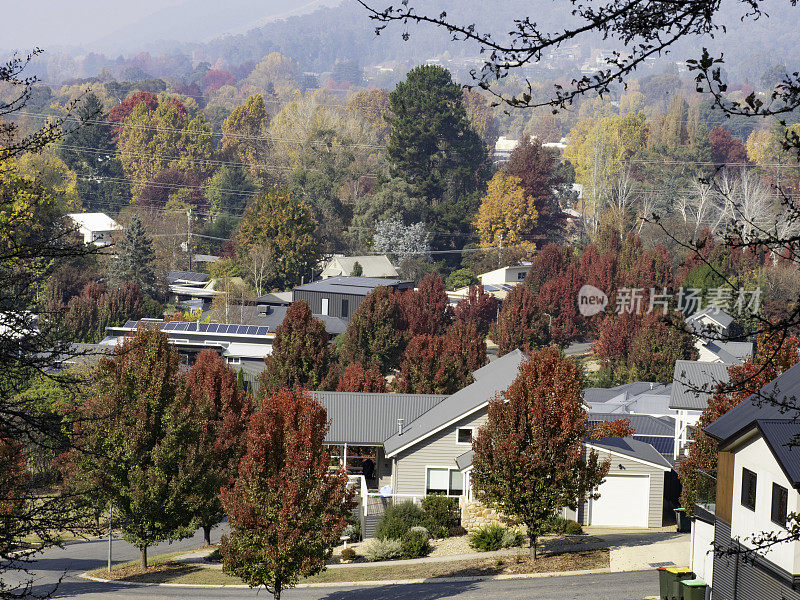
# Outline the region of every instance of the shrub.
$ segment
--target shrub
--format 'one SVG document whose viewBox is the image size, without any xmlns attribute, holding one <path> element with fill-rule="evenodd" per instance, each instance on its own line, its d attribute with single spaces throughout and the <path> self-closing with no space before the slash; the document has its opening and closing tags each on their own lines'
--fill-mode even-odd
<svg viewBox="0 0 800 600">
<path fill-rule="evenodd" d="M 431 494 L 423 498 L 421 503 L 424 516 L 423 524 L 428 528 L 434 538 L 443 538 L 448 536 L 451 528 L 456 527 L 460 525 L 460 516 L 457 499 L 435 494 Z"/>
<path fill-rule="evenodd" d="M 364 555 L 366 559 L 371 562 L 395 559 L 402 557 L 403 553 L 401 540 L 397 539 L 374 539 L 364 548 Z"/>
<path fill-rule="evenodd" d="M 405 533 L 401 541 L 401 547 L 404 558 L 417 558 L 425 556 L 430 553 L 431 549 L 429 541 L 429 532 L 423 527 L 414 527 Z"/>
<path fill-rule="evenodd" d="M 412 501 L 408 500 L 386 508 L 381 518 L 376 527 L 375 533 L 375 537 L 379 539 L 401 539 L 406 532 L 412 527 L 421 525 L 424 517 L 422 509 Z"/>
<path fill-rule="evenodd" d="M 343 562 L 351 562 L 355 560 L 357 555 L 355 549 L 351 548 L 342 549 L 341 558 Z"/>
<path fill-rule="evenodd" d="M 566 525 L 565 530 L 565 534 L 570 535 L 578 535 L 583 534 L 583 532 L 581 524 L 575 521 L 569 520 Z"/>
<path fill-rule="evenodd" d="M 469 543 L 472 548 L 481 551 L 492 551 L 499 550 L 502 546 L 505 529 L 499 525 L 495 524 L 491 524 L 480 528 L 473 532 L 469 538 Z"/>
<path fill-rule="evenodd" d="M 347 536 L 348 541 L 352 542 L 356 542 L 360 540 L 361 536 L 360 523 L 356 522 L 355 524 L 351 524 L 346 526 L 343 532 L 342 536 Z"/>
<path fill-rule="evenodd" d="M 501 544 L 503 548 L 515 547 L 521 545 L 524 538 L 521 532 L 515 529 L 506 529 L 503 533 Z"/>
</svg>

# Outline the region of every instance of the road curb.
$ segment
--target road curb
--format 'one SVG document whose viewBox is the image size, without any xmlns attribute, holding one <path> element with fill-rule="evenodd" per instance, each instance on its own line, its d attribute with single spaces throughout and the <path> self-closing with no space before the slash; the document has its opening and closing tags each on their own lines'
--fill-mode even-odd
<svg viewBox="0 0 800 600">
<path fill-rule="evenodd" d="M 565 577 L 575 575 L 586 575 L 642 571 L 642 569 L 634 569 L 618 571 L 613 571 L 609 568 L 596 569 L 538 573 L 453 577 L 439 577 L 423 579 L 385 580 L 343 582 L 307 583 L 295 585 L 295 589 L 315 588 L 365 587 L 383 585 L 404 585 L 446 583 L 460 583 L 499 580 L 528 579 L 551 577 Z M 106 579 L 90 575 L 88 571 L 79 575 L 79 577 L 86 580 L 101 583 L 131 586 L 138 586 L 211 589 L 250 589 L 250 585 L 242 584 L 233 584 L 229 585 L 213 584 L 148 583 Z"/>
</svg>

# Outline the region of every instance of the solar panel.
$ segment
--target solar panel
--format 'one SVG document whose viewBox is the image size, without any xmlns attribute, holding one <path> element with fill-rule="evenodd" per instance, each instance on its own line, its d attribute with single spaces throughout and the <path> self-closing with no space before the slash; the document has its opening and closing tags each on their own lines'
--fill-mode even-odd
<svg viewBox="0 0 800 600">
<path fill-rule="evenodd" d="M 163 325 L 162 330 L 166 331 L 170 331 L 174 330 L 176 323 L 177 322 L 168 322 Z"/>
<path fill-rule="evenodd" d="M 219 325 L 215 323 L 208 323 L 210 324 L 206 324 L 206 331 L 209 333 L 216 333 L 218 329 Z"/>
<path fill-rule="evenodd" d="M 130 320 L 126 321 L 123 327 L 132 329 L 137 327 L 138 321 Z"/>
<path fill-rule="evenodd" d="M 269 332 L 269 327 L 265 326 L 258 326 L 257 329 L 256 334 L 259 335 L 265 335 Z"/>
<path fill-rule="evenodd" d="M 220 327 L 220 332 L 225 333 L 234 333 L 235 329 L 235 326 L 231 325 L 225 325 Z M 224 327 L 224 332 L 223 330 Z"/>
<path fill-rule="evenodd" d="M 187 331 L 189 326 L 189 323 L 183 322 L 177 322 L 175 325 L 174 330 L 177 331 Z"/>
<path fill-rule="evenodd" d="M 248 326 L 247 330 L 247 334 L 250 335 L 255 335 L 257 332 L 257 327 L 255 326 Z"/>
</svg>

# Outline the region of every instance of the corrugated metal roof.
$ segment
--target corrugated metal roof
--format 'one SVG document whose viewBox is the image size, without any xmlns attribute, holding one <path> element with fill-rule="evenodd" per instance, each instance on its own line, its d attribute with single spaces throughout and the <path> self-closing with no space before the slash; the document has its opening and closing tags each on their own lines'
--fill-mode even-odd
<svg viewBox="0 0 800 600">
<path fill-rule="evenodd" d="M 365 296 L 378 287 L 383 286 L 397 286 L 407 282 L 396 279 L 338 276 L 305 284 L 294 288 L 295 291 L 304 291 L 325 292 L 356 295 L 361 295 Z M 408 282 L 408 286 L 413 285 Z"/>
<path fill-rule="evenodd" d="M 664 436 L 674 436 L 675 421 L 670 417 L 657 417 L 648 415 L 610 413 L 598 413 L 590 412 L 588 415 L 589 424 L 625 419 L 629 420 L 637 435 Z"/>
<path fill-rule="evenodd" d="M 800 484 L 800 447 L 797 439 L 800 434 L 800 422 L 794 419 L 758 419 L 757 425 L 765 440 L 772 450 L 775 457 L 792 485 L 796 487 Z"/>
<path fill-rule="evenodd" d="M 650 444 L 630 437 L 624 438 L 603 438 L 600 440 L 594 440 L 585 443 L 588 445 L 617 452 L 640 460 L 671 469 L 672 467 L 671 463 L 659 452 Z"/>
<path fill-rule="evenodd" d="M 710 307 L 708 307 L 695 313 L 686 319 L 686 323 L 694 328 L 701 327 L 703 326 L 698 322 L 705 318 L 714 322 L 726 329 L 730 327 L 734 320 L 734 318 L 728 313 L 721 309 Z"/>
<path fill-rule="evenodd" d="M 469 413 L 487 403 L 498 393 L 507 389 L 516 377 L 520 366 L 525 359 L 525 355 L 518 349 L 495 360 L 473 373 L 476 380 L 472 384 L 453 394 L 414 421 L 407 424 L 402 435 L 395 434 L 384 442 L 384 447 L 387 457 L 402 448 L 420 441 L 444 425 Z"/>
<path fill-rule="evenodd" d="M 718 356 L 721 361 L 728 364 L 739 364 L 745 361 L 753 355 L 753 342 L 747 342 L 724 341 L 712 340 L 705 340 L 703 344 L 706 350 Z"/>
<path fill-rule="evenodd" d="M 675 364 L 672 390 L 670 396 L 669 407 L 674 409 L 697 410 L 705 410 L 708 400 L 719 383 L 727 383 L 730 378 L 728 372 L 728 365 L 720 363 L 713 363 L 679 360 Z"/>
<path fill-rule="evenodd" d="M 444 400 L 448 396 L 442 395 L 383 393 L 363 393 L 314 391 L 308 393 L 326 408 L 331 425 L 325 441 L 329 443 L 341 443 L 371 445 L 380 445 L 388 438 L 397 432 L 399 418 L 403 418 L 406 425 Z"/>
<path fill-rule="evenodd" d="M 634 435 L 635 439 L 652 445 L 657 451 L 663 455 L 667 455 L 672 456 L 674 452 L 674 436 L 658 436 Z"/>
<path fill-rule="evenodd" d="M 209 276 L 204 273 L 176 270 L 169 270 L 167 273 L 167 278 L 170 285 L 174 284 L 178 281 L 187 281 L 200 283 L 201 282 L 206 282 L 209 280 Z"/>
<path fill-rule="evenodd" d="M 793 366 L 771 382 L 764 386 L 761 390 L 726 413 L 707 426 L 704 431 L 724 444 L 736 437 L 743 431 L 751 426 L 757 419 L 784 419 L 788 417 L 797 417 L 797 413 L 793 409 L 787 412 L 785 408 L 776 404 L 776 402 L 800 407 L 796 399 L 800 396 L 800 363 Z"/>
</svg>

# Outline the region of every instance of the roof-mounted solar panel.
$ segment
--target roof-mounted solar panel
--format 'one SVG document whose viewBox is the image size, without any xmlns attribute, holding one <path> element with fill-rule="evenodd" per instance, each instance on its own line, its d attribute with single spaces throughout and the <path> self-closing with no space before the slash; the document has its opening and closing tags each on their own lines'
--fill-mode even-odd
<svg viewBox="0 0 800 600">
<path fill-rule="evenodd" d="M 174 330 L 177 331 L 187 331 L 189 326 L 189 323 L 183 322 L 177 322 L 175 325 Z"/>
</svg>

